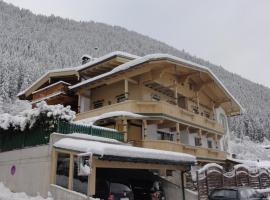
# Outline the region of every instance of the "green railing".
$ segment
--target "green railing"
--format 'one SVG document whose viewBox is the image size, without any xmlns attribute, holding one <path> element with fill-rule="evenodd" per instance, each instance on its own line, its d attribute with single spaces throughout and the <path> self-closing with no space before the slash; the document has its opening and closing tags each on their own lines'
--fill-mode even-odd
<svg viewBox="0 0 270 200">
<path fill-rule="evenodd" d="M 26 147 L 30 147 L 47 144 L 49 143 L 50 135 L 54 132 L 63 133 L 61 134 L 79 133 L 108 138 L 113 139 L 120 141 L 124 141 L 124 134 L 116 131 L 104 129 L 102 128 L 92 127 L 74 124 L 69 123 L 65 122 L 59 122 L 55 126 L 51 126 L 50 128 L 40 125 L 36 127 L 22 131 L 18 130 L 4 130 L 0 129 L 0 152 L 9 151 L 17 149 L 21 149 Z"/>
<path fill-rule="evenodd" d="M 65 134 L 76 133 L 81 133 L 96 136 L 108 138 L 113 139 L 120 141 L 124 141 L 124 135 L 123 133 L 112 130 L 95 127 L 81 125 L 64 122 L 60 122 L 58 125 L 58 127 L 57 132 Z"/>
</svg>

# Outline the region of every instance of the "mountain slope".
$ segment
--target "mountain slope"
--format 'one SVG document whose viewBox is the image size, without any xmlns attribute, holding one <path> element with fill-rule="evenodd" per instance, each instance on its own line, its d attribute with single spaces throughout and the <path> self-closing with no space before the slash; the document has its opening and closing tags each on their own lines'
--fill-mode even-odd
<svg viewBox="0 0 270 200">
<path fill-rule="evenodd" d="M 0 1 L 0 104 L 0 113 L 11 110 L 4 105 L 14 100 L 17 93 L 35 80 L 46 71 L 50 69 L 61 68 L 80 65 L 80 56 L 86 53 L 95 57 L 100 56 L 112 51 L 120 50 L 139 55 L 143 55 L 153 53 L 168 53 L 180 57 L 208 66 L 221 79 L 231 92 L 236 97 L 246 110 L 246 113 L 240 117 L 231 118 L 231 127 L 237 136 L 249 135 L 254 141 L 262 141 L 264 136 L 270 138 L 270 89 L 254 83 L 228 71 L 219 66 L 216 66 L 199 58 L 194 57 L 184 51 L 180 51 L 163 43 L 140 34 L 125 29 L 117 26 L 112 26 L 100 23 L 90 22 L 78 22 L 53 16 L 49 17 L 33 14 L 29 11 L 18 8 Z"/>
</svg>

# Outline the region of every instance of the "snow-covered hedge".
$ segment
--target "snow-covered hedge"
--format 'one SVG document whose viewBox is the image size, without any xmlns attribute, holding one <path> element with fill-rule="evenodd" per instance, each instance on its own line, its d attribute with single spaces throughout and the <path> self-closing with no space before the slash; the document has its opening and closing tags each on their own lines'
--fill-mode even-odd
<svg viewBox="0 0 270 200">
<path fill-rule="evenodd" d="M 12 115 L 7 113 L 1 114 L 0 115 L 0 130 L 2 129 L 4 130 L 15 129 L 23 131 L 27 128 L 31 128 L 36 125 L 34 124 L 41 123 L 49 125 L 47 126 L 52 126 L 56 124 L 58 120 L 67 121 L 67 122 L 72 121 L 75 117 L 75 112 L 71 110 L 70 106 L 65 107 L 62 105 L 48 105 L 44 102 L 42 102 L 37 104 L 36 108 L 26 110 L 22 112 L 17 115 Z"/>
</svg>

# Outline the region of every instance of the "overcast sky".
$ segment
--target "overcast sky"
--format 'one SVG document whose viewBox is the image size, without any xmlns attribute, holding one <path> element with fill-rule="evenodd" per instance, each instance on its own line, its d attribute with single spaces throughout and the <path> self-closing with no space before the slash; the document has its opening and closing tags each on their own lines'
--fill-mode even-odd
<svg viewBox="0 0 270 200">
<path fill-rule="evenodd" d="M 4 0 L 22 8 L 26 8 L 37 14 L 54 15 L 77 20 L 103 22 L 112 25 L 118 25 L 154 38 L 180 49 L 184 49 L 192 54 L 210 61 L 253 81 L 270 87 L 270 63 L 269 59 L 270 53 L 270 0 L 173 0 L 71 0 Z"/>
</svg>

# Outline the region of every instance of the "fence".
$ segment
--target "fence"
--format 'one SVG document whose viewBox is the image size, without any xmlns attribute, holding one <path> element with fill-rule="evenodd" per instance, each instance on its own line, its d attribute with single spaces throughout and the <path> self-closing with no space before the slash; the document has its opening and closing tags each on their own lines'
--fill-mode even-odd
<svg viewBox="0 0 270 200">
<path fill-rule="evenodd" d="M 31 147 L 50 143 L 49 142 L 50 134 L 54 132 L 57 132 L 65 134 L 74 133 L 79 133 L 91 135 L 96 136 L 104 137 L 121 141 L 124 141 L 124 134 L 116 131 L 102 128 L 86 126 L 68 123 L 66 122 L 57 122 L 59 123 L 49 127 L 41 124 L 33 128 L 22 131 L 14 129 L 12 130 L 0 130 L 0 152 L 11 151 L 11 150 L 20 149 L 27 147 Z"/>
<path fill-rule="evenodd" d="M 258 169 L 252 169 L 247 167 L 243 165 L 236 165 L 233 170 L 229 172 L 224 172 L 223 167 L 216 164 L 209 164 L 204 166 L 201 170 L 197 171 L 197 184 L 198 196 L 199 200 L 208 200 L 208 194 L 214 189 L 219 187 L 228 186 L 247 186 L 251 187 L 255 189 L 264 189 L 270 187 L 270 172 L 266 169 L 262 168 Z"/>
</svg>

